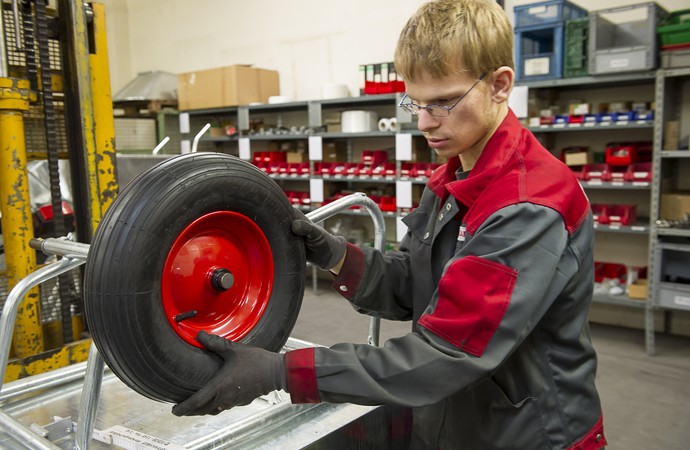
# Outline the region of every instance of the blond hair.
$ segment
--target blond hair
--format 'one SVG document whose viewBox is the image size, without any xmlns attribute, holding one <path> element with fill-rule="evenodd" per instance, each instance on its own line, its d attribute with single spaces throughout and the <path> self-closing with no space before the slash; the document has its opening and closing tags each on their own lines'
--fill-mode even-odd
<svg viewBox="0 0 690 450">
<path fill-rule="evenodd" d="M 514 69 L 513 50 L 513 29 L 505 13 L 494 0 L 436 0 L 422 5 L 408 21 L 400 35 L 395 53 L 395 69 L 408 81 L 423 72 L 438 77 L 464 72 L 469 72 L 476 76 L 493 71 L 502 66 L 507 66 Z"/>
</svg>

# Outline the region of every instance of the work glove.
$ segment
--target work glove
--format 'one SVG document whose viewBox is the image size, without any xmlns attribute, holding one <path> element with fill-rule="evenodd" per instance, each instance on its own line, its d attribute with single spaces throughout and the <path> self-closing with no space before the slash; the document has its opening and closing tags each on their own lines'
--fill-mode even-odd
<svg viewBox="0 0 690 450">
<path fill-rule="evenodd" d="M 292 233 L 305 238 L 307 260 L 324 270 L 328 270 L 336 266 L 346 253 L 346 241 L 344 237 L 333 235 L 321 227 L 312 222 L 300 211 L 295 208 L 295 218 L 291 225 Z"/>
<path fill-rule="evenodd" d="M 220 336 L 200 331 L 197 336 L 197 340 L 206 348 L 223 359 L 223 365 L 201 389 L 182 402 L 172 407 L 172 413 L 177 416 L 202 415 L 215 415 L 224 410 L 237 406 L 247 405 L 258 397 L 279 389 L 287 389 L 285 358 L 283 354 L 271 352 L 263 349 L 229 341 Z"/>
</svg>

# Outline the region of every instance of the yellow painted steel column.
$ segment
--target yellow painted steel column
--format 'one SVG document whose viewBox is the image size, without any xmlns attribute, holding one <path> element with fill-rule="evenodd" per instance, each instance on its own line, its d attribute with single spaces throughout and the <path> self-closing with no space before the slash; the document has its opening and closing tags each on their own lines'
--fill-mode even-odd
<svg viewBox="0 0 690 450">
<path fill-rule="evenodd" d="M 35 270 L 35 251 L 28 246 L 29 241 L 34 235 L 29 193 L 26 147 L 22 111 L 28 111 L 31 94 L 29 81 L 15 78 L 0 78 L 0 206 L 2 214 L 2 225 L 9 290 L 23 278 Z M 43 337 L 40 320 L 40 298 L 38 288 L 33 288 L 21 303 L 16 320 L 12 349 L 15 356 L 20 358 L 34 355 L 44 351 Z"/>
<path fill-rule="evenodd" d="M 105 18 L 105 5 L 98 3 L 92 3 L 93 19 L 92 25 L 94 46 L 89 56 L 93 105 L 93 112 L 95 127 L 95 162 L 97 174 L 97 188 L 92 191 L 92 225 L 95 230 L 103 215 L 114 199 L 118 192 L 117 168 L 112 96 L 111 92 Z"/>
</svg>

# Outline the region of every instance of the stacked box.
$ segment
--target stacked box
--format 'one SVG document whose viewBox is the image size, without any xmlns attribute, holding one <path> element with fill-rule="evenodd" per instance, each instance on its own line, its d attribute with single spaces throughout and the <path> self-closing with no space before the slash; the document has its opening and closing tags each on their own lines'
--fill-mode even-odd
<svg viewBox="0 0 690 450">
<path fill-rule="evenodd" d="M 644 3 L 640 4 L 594 11 L 590 12 L 589 51 L 589 74 L 600 74 L 639 71 L 655 69 L 658 65 L 658 50 L 656 30 L 658 22 L 668 15 L 666 11 L 654 3 Z"/>
<path fill-rule="evenodd" d="M 587 11 L 565 0 L 554 0 L 514 7 L 515 15 L 516 69 L 518 81 L 526 81 L 563 78 L 564 37 L 565 25 L 567 21 L 587 16 Z"/>
<path fill-rule="evenodd" d="M 685 10 L 674 11 L 657 27 L 657 31 L 661 47 L 661 68 L 667 68 L 690 67 L 690 9 L 683 9 Z"/>
<path fill-rule="evenodd" d="M 588 47 L 589 25 L 589 17 L 566 21 L 565 28 L 565 54 L 563 76 L 567 78 L 586 76 L 589 74 L 588 69 Z"/>
</svg>

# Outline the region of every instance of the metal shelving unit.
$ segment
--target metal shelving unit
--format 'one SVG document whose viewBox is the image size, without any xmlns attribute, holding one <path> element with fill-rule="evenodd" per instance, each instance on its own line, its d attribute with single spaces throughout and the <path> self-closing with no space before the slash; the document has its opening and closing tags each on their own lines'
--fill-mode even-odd
<svg viewBox="0 0 690 450">
<path fill-rule="evenodd" d="M 537 97 L 544 95 L 548 98 L 570 98 L 569 92 L 577 91 L 580 98 L 596 97 L 596 91 L 643 86 L 650 89 L 650 97 L 655 95 L 653 89 L 657 71 L 642 72 L 604 75 L 524 82 L 518 84 L 529 87 L 530 91 L 537 90 Z M 656 120 L 633 120 L 628 121 L 597 123 L 560 123 L 527 128 L 536 135 L 545 137 L 556 143 L 558 135 L 562 141 L 566 139 L 559 134 L 566 133 L 570 142 L 575 134 L 581 142 L 595 141 L 600 135 L 610 133 L 610 138 L 613 142 L 619 135 L 621 140 L 626 140 L 627 132 L 652 134 L 656 125 Z M 620 198 L 627 193 L 631 195 L 638 193 L 636 197 L 639 202 L 640 195 L 651 195 L 653 182 L 626 182 L 622 181 L 604 182 L 596 180 L 579 182 L 585 190 L 598 193 L 600 197 L 612 195 Z M 649 219 L 639 217 L 637 222 L 629 225 L 595 225 L 596 234 L 612 234 L 631 237 L 636 235 L 649 236 L 651 231 Z M 595 294 L 593 300 L 597 303 L 641 309 L 645 309 L 648 301 L 632 299 L 624 295 Z M 556 145 L 546 145 L 550 150 L 555 151 Z M 639 251 L 648 253 L 647 247 Z"/>
<path fill-rule="evenodd" d="M 685 239 L 690 238 L 690 229 L 680 228 L 661 227 L 657 223 L 660 211 L 660 201 L 662 193 L 661 180 L 665 178 L 664 167 L 664 162 L 681 162 L 690 158 L 690 151 L 677 149 L 665 150 L 661 147 L 664 140 L 664 128 L 667 120 L 672 119 L 680 120 L 687 111 L 683 111 L 683 84 L 690 87 L 690 67 L 679 69 L 661 69 L 656 72 L 655 85 L 656 111 L 655 115 L 654 136 L 653 179 L 650 214 L 650 237 L 648 270 L 649 274 L 649 300 L 646 306 L 645 322 L 646 326 L 646 341 L 647 353 L 651 355 L 655 354 L 655 327 L 654 314 L 656 310 L 664 310 L 669 313 L 675 309 L 660 305 L 659 292 L 661 283 L 660 275 L 663 256 L 661 250 L 665 244 L 664 239 Z"/>
</svg>

